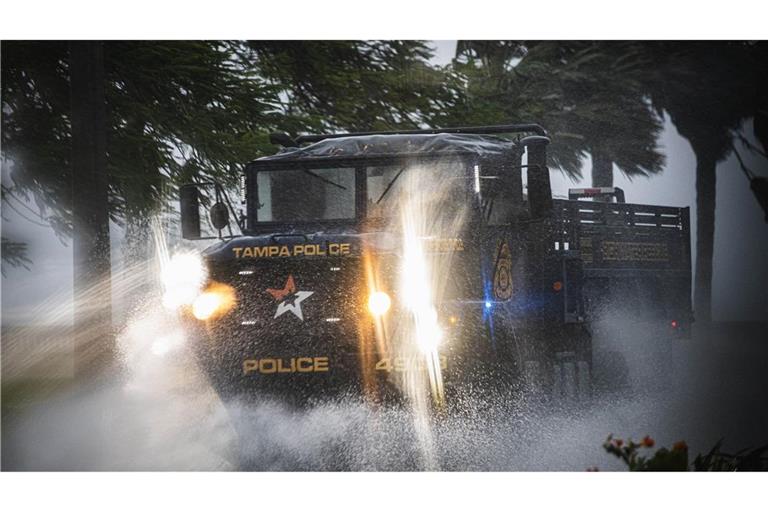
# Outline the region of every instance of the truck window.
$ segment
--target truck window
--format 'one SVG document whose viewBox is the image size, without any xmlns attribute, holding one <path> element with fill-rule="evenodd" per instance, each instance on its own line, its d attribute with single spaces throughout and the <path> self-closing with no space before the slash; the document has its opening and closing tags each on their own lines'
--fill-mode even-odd
<svg viewBox="0 0 768 512">
<path fill-rule="evenodd" d="M 415 200 L 424 208 L 428 208 L 434 212 L 456 209 L 465 204 L 467 187 L 469 183 L 465 164 L 458 159 L 432 164 L 399 164 L 366 167 L 367 191 L 367 217 L 372 218 L 392 218 L 396 217 L 405 200 Z"/>
<path fill-rule="evenodd" d="M 495 226 L 509 224 L 515 217 L 519 217 L 524 211 L 522 187 L 522 179 L 521 170 L 510 166 L 494 165 L 485 165 L 481 171 L 481 175 L 483 206 L 483 214 L 488 225 Z"/>
<path fill-rule="evenodd" d="M 261 171 L 257 172 L 256 181 L 258 203 L 256 213 L 256 222 L 282 222 L 355 219 L 355 169 L 351 167 L 343 168 L 313 168 Z"/>
</svg>

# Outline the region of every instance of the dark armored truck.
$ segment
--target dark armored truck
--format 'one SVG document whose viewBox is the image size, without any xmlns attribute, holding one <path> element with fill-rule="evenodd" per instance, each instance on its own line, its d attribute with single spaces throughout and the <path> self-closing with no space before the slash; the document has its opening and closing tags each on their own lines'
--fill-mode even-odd
<svg viewBox="0 0 768 512">
<path fill-rule="evenodd" d="M 625 204 L 618 188 L 577 190 L 570 200 L 553 199 L 547 162 L 548 136 L 542 127 L 532 124 L 432 130 L 301 136 L 295 141 L 284 135 L 273 137 L 285 147 L 279 153 L 250 162 L 245 169 L 241 235 L 224 237 L 202 253 L 208 276 L 198 296 L 184 310 L 201 365 L 224 400 L 277 399 L 295 404 L 350 394 L 375 401 L 401 397 L 443 403 L 464 390 L 529 392 L 543 400 L 589 398 L 592 377 L 591 316 L 604 297 L 628 301 L 646 296 L 652 306 L 652 319 L 662 330 L 685 333 L 692 320 L 690 292 L 690 244 L 688 208 Z M 182 233 L 187 239 L 200 239 L 201 183 L 181 189 Z M 215 229 L 224 229 L 233 210 L 219 186 L 209 219 Z M 582 195 L 604 201 L 584 201 Z"/>
</svg>

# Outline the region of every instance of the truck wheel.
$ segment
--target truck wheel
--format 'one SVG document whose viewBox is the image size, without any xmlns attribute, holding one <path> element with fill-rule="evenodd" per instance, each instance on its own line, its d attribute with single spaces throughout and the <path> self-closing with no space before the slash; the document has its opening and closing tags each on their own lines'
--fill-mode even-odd
<svg viewBox="0 0 768 512">
<path fill-rule="evenodd" d="M 578 352 L 567 351 L 555 353 L 555 360 L 552 366 L 552 398 L 555 403 L 587 403 L 591 400 L 592 391 L 591 362 Z"/>
<path fill-rule="evenodd" d="M 562 341 L 559 345 L 560 350 L 555 352 L 551 367 L 552 377 L 552 385 L 551 398 L 556 403 L 574 403 L 585 404 L 591 402 L 592 392 L 592 351 L 591 334 L 583 325 L 573 325 L 562 332 Z"/>
</svg>

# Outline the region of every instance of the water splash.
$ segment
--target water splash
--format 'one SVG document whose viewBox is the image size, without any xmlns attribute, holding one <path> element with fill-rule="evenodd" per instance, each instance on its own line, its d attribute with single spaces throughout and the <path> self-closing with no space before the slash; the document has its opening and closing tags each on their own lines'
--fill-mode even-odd
<svg viewBox="0 0 768 512">
<path fill-rule="evenodd" d="M 115 295 L 143 293 L 116 339 L 122 362 L 103 378 L 75 389 L 61 390 L 46 400 L 17 411 L 3 406 L 2 468 L 14 470 L 221 470 L 244 469 L 273 470 L 405 470 L 428 469 L 459 470 L 580 470 L 597 465 L 602 470 L 621 467 L 599 447 L 609 432 L 638 439 L 650 433 L 661 446 L 685 438 L 694 453 L 707 450 L 722 436 L 736 449 L 765 442 L 764 434 L 768 424 L 764 404 L 766 350 L 761 331 L 736 335 L 724 330 L 720 342 L 696 340 L 686 343 L 650 338 L 641 324 L 633 328 L 632 318 L 619 313 L 597 326 L 596 363 L 620 356 L 626 368 L 627 388 L 601 394 L 586 410 L 542 410 L 531 404 L 498 400 L 482 389 L 469 393 L 437 422 L 430 413 L 431 387 L 427 374 L 410 372 L 408 409 L 373 409 L 355 400 L 327 403 L 300 414 L 270 403 L 225 409 L 196 363 L 175 316 L 161 307 L 162 293 L 155 273 L 129 267 L 112 275 Z M 458 214 L 435 225 L 433 212 L 426 204 L 410 215 L 415 239 L 423 249 L 425 236 L 445 236 L 459 231 L 451 227 Z M 41 319 L 55 323 L 70 318 L 71 308 L 65 295 L 55 294 L 36 311 Z M 443 259 L 422 250 L 433 305 L 439 300 Z M 3 384 L 15 368 L 28 370 L 36 359 L 8 359 L 8 334 L 3 336 Z M 231 422 L 238 416 L 250 425 L 249 442 L 240 444 Z M 416 327 L 391 333 L 413 350 Z M 167 254 L 161 229 L 155 238 L 159 254 Z M 54 354 L 43 342 L 43 358 Z M 22 329 L 27 342 L 36 333 Z M 94 301 L 101 297 L 95 290 L 89 294 Z"/>
<path fill-rule="evenodd" d="M 437 468 L 451 471 L 580 470 L 597 465 L 602 470 L 621 469 L 620 464 L 602 451 L 601 444 L 609 432 L 638 439 L 650 433 L 661 446 L 686 438 L 693 453 L 707 450 L 723 435 L 734 449 L 765 442 L 766 411 L 747 408 L 763 401 L 765 348 L 760 331 L 749 335 L 756 342 L 735 350 L 732 336 L 724 335 L 720 344 L 711 347 L 701 340 L 672 346 L 649 338 L 640 328 L 628 332 L 626 319 L 620 318 L 607 324 L 623 328 L 623 339 L 599 339 L 597 350 L 618 349 L 625 355 L 631 380 L 645 385 L 639 389 L 602 393 L 587 409 L 539 409 L 535 405 L 496 399 L 482 388 L 467 394 L 438 421 L 415 415 L 407 408 L 374 409 L 354 400 L 327 403 L 301 413 L 270 403 L 225 409 L 197 367 L 188 346 L 180 343 L 157 357 L 150 349 L 155 339 L 173 334 L 173 323 L 157 297 L 137 310 L 119 340 L 126 353 L 125 370 L 111 381 L 65 393 L 27 410 L 23 416 L 3 416 L 3 468 L 45 470 L 306 470 L 399 471 Z M 247 443 L 239 444 L 231 422 L 238 415 L 248 427 Z M 635 357 L 644 343 L 643 358 Z M 747 417 L 750 421 L 733 421 L 737 417 Z M 428 441 L 419 430 L 430 433 Z M 425 454 L 425 442 L 432 450 Z"/>
<path fill-rule="evenodd" d="M 453 247 L 446 251 L 429 251 L 442 241 L 455 239 L 461 236 L 467 215 L 463 192 L 466 184 L 464 175 L 465 167 L 461 161 L 446 160 L 429 165 L 409 165 L 405 173 L 396 176 L 388 199 L 392 213 L 390 225 L 385 230 L 390 233 L 397 233 L 400 239 L 399 263 L 397 269 L 399 276 L 395 295 L 401 307 L 397 320 L 390 319 L 390 325 L 376 328 L 378 337 L 387 336 L 387 343 L 379 342 L 379 346 L 387 346 L 393 355 L 407 362 L 399 384 L 410 406 L 422 467 L 428 469 L 439 469 L 430 419 L 434 411 L 442 408 L 445 400 L 439 353 L 443 335 L 436 306 L 444 299 L 447 277 L 452 270 Z"/>
</svg>

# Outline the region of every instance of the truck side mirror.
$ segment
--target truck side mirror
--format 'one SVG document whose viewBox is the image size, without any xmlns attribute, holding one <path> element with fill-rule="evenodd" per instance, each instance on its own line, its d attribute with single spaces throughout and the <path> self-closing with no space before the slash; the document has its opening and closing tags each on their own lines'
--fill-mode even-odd
<svg viewBox="0 0 768 512">
<path fill-rule="evenodd" d="M 196 240 L 201 238 L 199 206 L 199 192 L 196 185 L 182 185 L 179 191 L 182 234 L 182 238 L 190 240 Z"/>
<path fill-rule="evenodd" d="M 222 230 L 229 225 L 229 212 L 226 206 L 221 202 L 217 202 L 211 207 L 210 212 L 210 217 L 211 223 L 214 228 L 218 230 Z"/>
<path fill-rule="evenodd" d="M 530 205 L 531 215 L 534 219 L 548 216 L 551 212 L 553 207 L 551 187 L 549 172 L 547 165 L 547 153 L 546 148 L 549 142 L 548 137 L 538 136 L 530 136 L 522 139 L 519 143 L 526 147 L 528 155 L 527 165 L 529 170 L 528 175 L 528 196 Z"/>
</svg>

